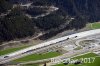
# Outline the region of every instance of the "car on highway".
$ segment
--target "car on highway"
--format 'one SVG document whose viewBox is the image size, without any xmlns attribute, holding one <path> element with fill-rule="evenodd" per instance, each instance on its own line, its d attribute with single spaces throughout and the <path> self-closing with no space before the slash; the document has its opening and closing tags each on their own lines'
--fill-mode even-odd
<svg viewBox="0 0 100 66">
<path fill-rule="evenodd" d="M 8 58 L 10 56 L 4 56 L 4 58 Z"/>
</svg>

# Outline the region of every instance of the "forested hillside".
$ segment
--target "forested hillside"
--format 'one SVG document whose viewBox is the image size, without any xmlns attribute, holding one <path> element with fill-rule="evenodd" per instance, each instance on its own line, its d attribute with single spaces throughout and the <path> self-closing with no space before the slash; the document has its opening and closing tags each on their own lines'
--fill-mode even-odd
<svg viewBox="0 0 100 66">
<path fill-rule="evenodd" d="M 5 41 L 12 40 L 18 38 L 22 38 L 33 35 L 38 32 L 36 31 L 39 30 L 41 32 L 47 32 L 47 31 L 51 33 L 52 31 L 52 33 L 51 37 L 53 35 L 53 31 L 55 35 L 56 34 L 55 31 L 58 32 L 64 29 L 69 29 L 67 30 L 75 29 L 77 30 L 82 28 L 86 26 L 87 23 L 92 22 L 100 21 L 100 0 L 0 0 L 0 42 Z M 30 18 L 29 16 L 33 17 L 34 16 L 41 15 L 42 13 L 46 13 L 46 12 L 50 14 L 36 19 L 34 18 Z M 47 6 L 54 6 L 60 9 L 56 10 L 58 11 L 49 12 L 49 7 Z M 20 6 L 21 2 L 23 4 L 31 3 L 30 2 L 32 3 L 30 7 L 28 8 Z M 40 6 L 45 7 L 46 5 L 46 9 L 42 8 L 39 9 Z M 38 6 L 38 8 L 31 8 L 34 6 Z M 16 7 L 13 5 L 17 4 L 17 6 Z M 26 15 L 27 14 L 29 15 Z"/>
<path fill-rule="evenodd" d="M 5 39 L 5 41 L 14 39 L 19 38 L 30 36 L 32 36 L 33 35 L 35 31 L 34 30 L 34 25 L 32 21 L 32 20 L 25 16 L 24 12 L 22 11 L 21 11 L 20 7 L 12 9 L 11 9 L 11 5 L 8 1 L 2 0 L 0 0 L 0 11 L 2 14 L 6 14 L 8 15 L 4 15 L 4 16 L 0 18 L 0 41 L 4 41 Z M 12 10 L 8 13 L 6 12 L 9 10 Z"/>
</svg>

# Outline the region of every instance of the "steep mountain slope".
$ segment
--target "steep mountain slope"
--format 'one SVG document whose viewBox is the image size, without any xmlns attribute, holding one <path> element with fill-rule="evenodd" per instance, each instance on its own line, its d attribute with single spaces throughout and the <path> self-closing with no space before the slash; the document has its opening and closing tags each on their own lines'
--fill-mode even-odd
<svg viewBox="0 0 100 66">
<path fill-rule="evenodd" d="M 65 10 L 69 15 L 76 16 L 84 16 L 90 21 L 100 20 L 100 0 L 42 0 L 42 3 L 40 0 L 36 0 L 38 1 L 34 2 L 35 5 L 37 5 L 41 4 L 39 5 L 44 4 L 52 4 L 57 6 L 61 9 Z"/>
<path fill-rule="evenodd" d="M 41 0 L 43 1 L 39 0 L 0 0 L 0 32 L 0 39 L 1 41 L 6 40 L 11 40 L 17 38 L 21 38 L 34 35 L 34 33 L 37 33 L 37 31 L 43 32 L 47 32 L 46 37 L 45 35 L 46 39 L 48 35 L 50 36 L 52 36 L 58 33 L 59 32 L 63 31 L 65 29 L 75 29 L 77 30 L 83 28 L 87 23 L 92 22 L 100 21 L 100 0 Z M 22 4 L 26 4 L 31 2 L 33 4 L 27 8 L 19 5 Z M 50 6 L 53 6 L 59 8 L 58 10 L 54 11 L 50 11 Z M 31 18 L 28 17 L 31 16 L 37 16 L 40 15 L 43 17 L 38 17 L 37 19 Z M 17 7 L 14 6 L 14 4 L 17 4 Z M 44 9 L 45 8 L 40 8 L 41 6 L 43 7 L 47 7 Z M 52 35 L 50 35 L 48 34 L 52 33 Z M 50 13 L 47 16 L 46 14 Z M 34 7 L 35 5 L 35 9 Z M 16 12 L 15 10 L 16 8 Z M 44 16 L 45 14 L 46 16 Z"/>
</svg>

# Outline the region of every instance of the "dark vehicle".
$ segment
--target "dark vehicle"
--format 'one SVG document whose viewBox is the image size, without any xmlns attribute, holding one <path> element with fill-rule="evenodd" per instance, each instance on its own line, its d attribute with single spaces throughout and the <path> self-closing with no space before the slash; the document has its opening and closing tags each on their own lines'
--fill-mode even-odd
<svg viewBox="0 0 100 66">
<path fill-rule="evenodd" d="M 8 58 L 10 56 L 4 56 L 4 58 Z"/>
<path fill-rule="evenodd" d="M 69 40 L 69 38 L 66 39 Z"/>
<path fill-rule="evenodd" d="M 76 39 L 78 36 L 75 36 Z"/>
</svg>

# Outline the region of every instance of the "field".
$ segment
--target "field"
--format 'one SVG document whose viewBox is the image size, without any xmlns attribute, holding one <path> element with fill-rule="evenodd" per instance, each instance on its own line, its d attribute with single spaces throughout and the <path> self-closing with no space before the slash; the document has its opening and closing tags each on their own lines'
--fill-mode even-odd
<svg viewBox="0 0 100 66">
<path fill-rule="evenodd" d="M 83 63 L 78 65 L 72 64 L 67 64 L 69 65 L 60 64 L 54 66 L 99 66 L 100 64 L 99 60 L 100 62 L 100 57 L 96 57 L 97 56 L 99 56 L 93 53 L 89 53 L 87 54 L 73 58 L 74 59 L 86 58 L 95 57 L 95 58 L 94 62 L 92 63 Z"/>
<path fill-rule="evenodd" d="M 39 54 L 32 54 L 19 59 L 14 60 L 13 62 L 23 62 L 32 61 L 44 59 L 50 58 L 60 55 L 60 53 L 56 52 L 47 52 L 49 53 Z"/>
<path fill-rule="evenodd" d="M 17 51 L 27 47 L 29 46 L 22 46 L 20 47 L 13 48 L 2 50 L 0 50 L 0 56 L 6 54 Z"/>
<path fill-rule="evenodd" d="M 92 29 L 99 29 L 100 27 L 100 22 L 96 22 L 94 23 L 89 23 L 87 26 Z"/>
</svg>

